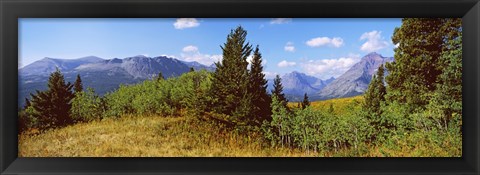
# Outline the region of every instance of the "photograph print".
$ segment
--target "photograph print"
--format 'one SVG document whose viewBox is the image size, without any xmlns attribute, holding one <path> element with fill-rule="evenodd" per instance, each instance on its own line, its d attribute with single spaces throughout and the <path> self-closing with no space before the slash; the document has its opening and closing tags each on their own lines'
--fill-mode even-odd
<svg viewBox="0 0 480 175">
<path fill-rule="evenodd" d="M 462 157 L 462 20 L 458 18 L 19 18 L 18 83 L 18 157 Z"/>
</svg>

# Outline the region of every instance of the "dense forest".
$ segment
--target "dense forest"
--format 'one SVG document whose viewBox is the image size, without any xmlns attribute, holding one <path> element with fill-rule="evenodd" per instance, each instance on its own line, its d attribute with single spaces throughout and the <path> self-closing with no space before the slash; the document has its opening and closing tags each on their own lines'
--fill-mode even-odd
<svg viewBox="0 0 480 175">
<path fill-rule="evenodd" d="M 314 106 L 317 102 L 310 102 L 306 93 L 302 102 L 292 103 L 286 99 L 280 78 L 277 74 L 271 93 L 267 91 L 267 81 L 263 72 L 261 46 L 248 43 L 247 32 L 240 26 L 232 30 L 221 47 L 223 54 L 223 59 L 215 64 L 217 68 L 213 73 L 202 70 L 193 70 L 180 76 L 166 79 L 160 73 L 156 78 L 133 85 L 123 85 L 118 89 L 103 96 L 98 96 L 92 88 L 83 88 L 80 74 L 74 83 L 66 82 L 60 70 L 53 72 L 48 81 L 48 89 L 31 95 L 19 113 L 19 131 L 22 136 L 21 141 L 40 134 L 79 124 L 115 120 L 121 121 L 125 117 L 137 117 L 154 116 L 164 120 L 175 118 L 188 118 L 173 127 L 185 133 L 198 134 L 208 129 L 194 130 L 206 126 L 211 127 L 212 132 L 233 133 L 239 144 L 254 143 L 259 145 L 257 149 L 294 150 L 306 156 L 438 156 L 457 157 L 462 156 L 462 35 L 461 19 L 445 18 L 404 18 L 401 26 L 395 29 L 392 41 L 398 46 L 395 50 L 395 61 L 381 66 L 372 79 L 366 93 L 349 104 L 330 104 L 323 107 Z M 292 154 L 267 154 L 274 156 L 288 156 Z M 253 56 L 250 65 L 246 59 L 251 55 Z M 201 142 L 204 138 L 198 136 L 196 141 Z M 223 139 L 219 136 L 214 139 Z M 30 156 L 26 153 L 21 156 Z"/>
</svg>

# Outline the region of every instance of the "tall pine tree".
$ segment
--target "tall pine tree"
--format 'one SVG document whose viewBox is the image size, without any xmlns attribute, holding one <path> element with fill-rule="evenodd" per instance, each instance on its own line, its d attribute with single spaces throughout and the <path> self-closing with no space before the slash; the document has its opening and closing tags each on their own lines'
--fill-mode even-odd
<svg viewBox="0 0 480 175">
<path fill-rule="evenodd" d="M 378 97 L 380 101 L 385 101 L 386 89 L 385 82 L 385 69 L 383 64 L 381 64 L 378 69 L 377 74 L 377 80 L 378 84 L 377 85 L 378 93 Z"/>
<path fill-rule="evenodd" d="M 308 107 L 309 105 L 310 107 L 310 102 L 308 98 L 307 93 L 305 93 L 304 96 L 304 98 L 301 104 L 302 109 L 304 109 Z"/>
<path fill-rule="evenodd" d="M 461 36 L 456 39 L 449 42 L 453 46 L 447 51 L 442 54 L 441 58 L 443 69 L 442 74 L 439 75 L 439 82 L 436 90 L 429 105 L 430 109 L 435 111 L 435 118 L 440 119 L 441 125 L 446 128 L 453 117 L 456 121 L 457 119 L 457 124 L 461 125 L 462 107 L 462 38 Z"/>
<path fill-rule="evenodd" d="M 76 93 L 84 91 L 83 90 L 83 86 L 81 78 L 79 74 L 78 73 L 76 79 L 74 83 L 74 87 L 72 88 L 74 88 L 74 92 Z"/>
<path fill-rule="evenodd" d="M 253 104 L 252 114 L 254 118 L 253 120 L 258 124 L 261 124 L 265 120 L 271 121 L 271 109 L 270 102 L 271 104 L 271 99 L 267 92 L 267 81 L 265 78 L 265 74 L 263 73 L 262 58 L 261 54 L 259 50 L 258 44 L 254 51 L 250 69 L 250 83 L 249 92 L 252 96 L 252 106 Z"/>
<path fill-rule="evenodd" d="M 381 108 L 380 110 L 381 103 L 385 102 L 386 86 L 385 88 L 384 81 L 384 75 L 385 69 L 384 71 L 383 63 L 378 69 L 377 73 L 373 77 L 370 83 L 368 88 L 365 93 L 364 97 L 365 97 L 364 107 L 368 113 L 369 115 L 380 116 L 381 114 Z M 374 116 L 369 116 L 372 117 Z"/>
<path fill-rule="evenodd" d="M 25 98 L 25 102 L 26 102 L 23 108 L 24 109 L 26 109 L 31 106 L 31 103 L 29 99 L 27 98 Z"/>
<path fill-rule="evenodd" d="M 288 104 L 288 100 L 286 98 L 284 93 L 283 92 L 283 86 L 281 82 L 281 79 L 279 75 L 276 75 L 275 79 L 274 77 L 274 82 L 272 92 L 272 97 L 275 96 L 276 96 L 277 100 L 287 109 L 288 109 L 287 104 Z"/>
<path fill-rule="evenodd" d="M 164 77 L 162 73 L 163 72 L 159 72 L 156 78 L 157 82 L 158 81 L 164 80 Z"/>
<path fill-rule="evenodd" d="M 218 113 L 225 114 L 231 116 L 231 122 L 238 123 L 246 123 L 251 116 L 252 104 L 252 98 L 248 91 L 249 87 L 249 73 L 247 67 L 248 66 L 247 57 L 251 55 L 252 47 L 246 40 L 247 32 L 240 25 L 234 30 L 232 30 L 228 36 L 225 44 L 221 47 L 223 51 L 223 58 L 221 62 L 215 63 L 217 67 L 213 75 L 212 82 L 211 96 L 213 97 L 213 104 L 214 110 Z"/>
<path fill-rule="evenodd" d="M 70 115 L 71 103 L 74 96 L 72 89 L 73 85 L 69 82 L 65 84 L 64 76 L 57 67 L 57 70 L 50 75 L 48 83 L 48 89 L 45 91 L 39 91 L 37 90 L 35 95 L 31 94 L 32 98 L 31 105 L 36 112 L 32 116 L 37 119 L 39 125 L 42 129 L 60 126 L 64 126 L 73 123 L 73 121 Z"/>
<path fill-rule="evenodd" d="M 461 35 L 461 18 L 403 18 L 401 26 L 395 29 L 392 38 L 393 43 L 399 45 L 395 50 L 395 62 L 387 63 L 386 67 L 389 71 L 389 76 L 385 77 L 388 85 L 389 92 L 386 98 L 390 101 L 396 101 L 402 104 L 408 104 L 411 110 L 418 108 L 423 108 L 429 101 L 428 95 L 437 88 L 437 83 L 444 67 L 440 58 L 443 52 L 452 48 L 448 42 L 453 40 Z"/>
</svg>

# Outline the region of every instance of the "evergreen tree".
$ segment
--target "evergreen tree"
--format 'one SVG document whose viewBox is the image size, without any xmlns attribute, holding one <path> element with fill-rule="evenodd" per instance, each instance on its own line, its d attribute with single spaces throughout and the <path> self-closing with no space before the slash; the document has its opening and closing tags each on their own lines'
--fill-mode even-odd
<svg viewBox="0 0 480 175">
<path fill-rule="evenodd" d="M 305 93 L 304 96 L 304 98 L 301 105 L 302 109 L 304 109 L 308 107 L 309 105 L 310 107 L 310 102 L 308 98 L 307 93 Z"/>
<path fill-rule="evenodd" d="M 26 109 L 31 106 L 31 103 L 29 99 L 27 98 L 25 98 L 26 103 L 25 104 L 23 109 Z"/>
<path fill-rule="evenodd" d="M 190 67 L 189 73 L 190 72 L 194 72 L 195 71 L 193 67 Z"/>
<path fill-rule="evenodd" d="M 252 96 L 252 105 L 253 103 L 252 115 L 255 117 L 254 120 L 257 124 L 261 124 L 265 120 L 271 121 L 271 106 L 270 108 L 271 99 L 267 92 L 267 81 L 263 72 L 262 59 L 261 52 L 260 54 L 259 50 L 258 44 L 254 51 L 250 71 L 250 83 L 249 92 Z"/>
<path fill-rule="evenodd" d="M 334 112 L 334 108 L 332 103 L 330 103 L 328 111 L 328 113 L 332 114 Z"/>
<path fill-rule="evenodd" d="M 452 47 L 441 56 L 441 60 L 443 68 L 442 74 L 439 75 L 439 83 L 437 84 L 437 88 L 433 96 L 429 107 L 432 110 L 437 112 L 435 118 L 439 119 L 439 120 L 445 128 L 453 117 L 456 117 L 456 119 L 459 124 L 461 123 L 462 109 L 462 38 L 461 36 L 456 39 L 451 41 Z"/>
<path fill-rule="evenodd" d="M 274 79 L 273 89 L 272 92 L 272 96 L 276 96 L 276 97 L 286 109 L 288 109 L 287 104 L 288 104 L 288 100 L 286 98 L 284 93 L 283 92 L 283 86 L 281 82 L 281 79 L 279 75 L 275 75 L 277 76 Z"/>
<path fill-rule="evenodd" d="M 390 101 L 395 101 L 401 103 L 408 104 L 412 110 L 419 107 L 422 108 L 428 103 L 428 94 L 437 88 L 436 84 L 439 80 L 439 76 L 443 70 L 440 57 L 444 51 L 452 48 L 448 42 L 457 38 L 461 35 L 461 18 L 403 18 L 401 27 L 395 29 L 392 38 L 393 44 L 398 44 L 398 48 L 395 49 L 395 62 L 385 64 L 390 74 L 386 78 L 389 90 L 387 97 Z"/>
<path fill-rule="evenodd" d="M 83 86 L 81 78 L 79 74 L 78 73 L 75 81 L 74 85 L 73 89 L 74 87 L 74 92 L 76 93 L 84 91 L 83 90 Z"/>
<path fill-rule="evenodd" d="M 363 103 L 365 109 L 370 110 L 374 106 L 376 98 L 376 94 L 375 93 L 377 85 L 378 84 L 376 75 L 373 75 L 372 79 L 371 80 L 367 89 L 364 94 L 364 100 L 365 98 L 364 105 Z"/>
<path fill-rule="evenodd" d="M 232 117 L 231 122 L 243 123 L 248 122 L 247 119 L 251 117 L 251 104 L 252 96 L 248 93 L 249 85 L 249 73 L 247 67 L 248 65 L 247 58 L 251 53 L 252 47 L 246 40 L 247 33 L 240 25 L 234 30 L 232 30 L 228 36 L 225 44 L 221 47 L 223 51 L 223 58 L 221 62 L 215 63 L 217 67 L 212 78 L 212 88 L 210 93 L 213 98 L 213 104 L 214 110 L 218 113 L 228 115 Z"/>
<path fill-rule="evenodd" d="M 57 70 L 50 75 L 48 83 L 48 89 L 45 91 L 36 91 L 36 95 L 32 94 L 30 95 L 32 96 L 31 105 L 36 112 L 34 113 L 33 117 L 37 119 L 39 125 L 42 129 L 47 128 L 67 125 L 72 123 L 73 121 L 70 115 L 71 103 L 74 96 L 72 89 L 73 85 L 69 82 L 65 84 L 64 76 L 57 67 Z"/>
<path fill-rule="evenodd" d="M 162 72 L 159 72 L 157 78 L 156 77 L 157 81 L 159 81 L 164 80 L 164 76 L 163 76 Z"/>
<path fill-rule="evenodd" d="M 386 90 L 384 83 L 384 72 L 383 63 L 378 69 L 377 74 L 372 76 L 373 77 L 369 84 L 364 96 L 365 100 L 362 105 L 365 110 L 365 113 L 363 113 L 368 120 L 369 118 L 369 123 L 379 132 L 382 127 L 380 126 L 390 127 L 391 125 L 386 119 L 382 119 L 382 111 L 381 104 L 385 102 L 385 98 Z M 375 134 L 371 136 L 374 138 L 377 136 Z"/>
<path fill-rule="evenodd" d="M 382 63 L 378 69 L 377 74 L 377 87 L 378 91 L 377 96 L 378 94 L 378 99 L 381 101 L 385 101 L 386 89 L 384 81 L 385 79 L 384 75 L 385 73 L 385 69 L 383 64 Z"/>
<path fill-rule="evenodd" d="M 381 108 L 380 110 L 381 103 L 385 102 L 386 86 L 385 88 L 384 81 L 384 68 L 382 63 L 378 69 L 377 74 L 373 76 L 368 88 L 365 93 L 364 98 L 365 96 L 365 101 L 363 105 L 369 115 L 374 115 L 368 117 L 377 117 L 381 115 Z"/>
</svg>

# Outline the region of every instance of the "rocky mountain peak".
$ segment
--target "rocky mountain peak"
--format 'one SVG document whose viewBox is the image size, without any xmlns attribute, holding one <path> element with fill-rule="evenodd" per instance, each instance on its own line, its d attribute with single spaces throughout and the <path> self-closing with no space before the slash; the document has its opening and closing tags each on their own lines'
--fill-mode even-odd
<svg viewBox="0 0 480 175">
<path fill-rule="evenodd" d="M 362 94 L 367 89 L 373 75 L 377 71 L 379 66 L 387 62 L 391 62 L 394 60 L 393 57 L 384 57 L 376 52 L 372 52 L 362 57 L 361 61 L 352 66 L 350 69 L 329 84 L 318 93 L 324 99 L 337 98 L 344 97 L 348 97 Z"/>
</svg>

